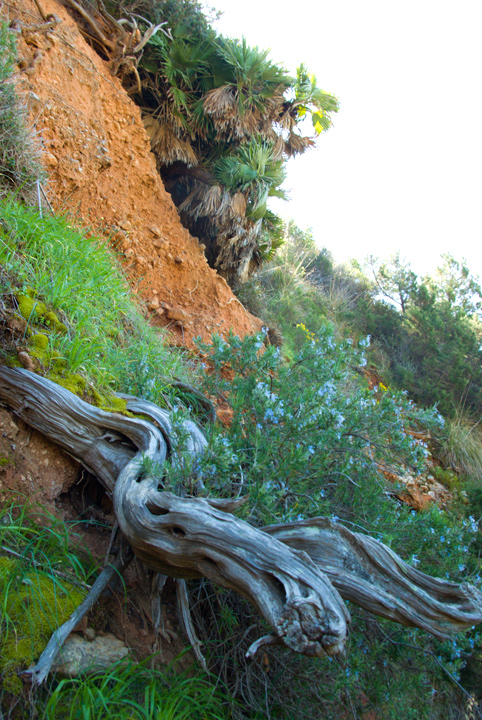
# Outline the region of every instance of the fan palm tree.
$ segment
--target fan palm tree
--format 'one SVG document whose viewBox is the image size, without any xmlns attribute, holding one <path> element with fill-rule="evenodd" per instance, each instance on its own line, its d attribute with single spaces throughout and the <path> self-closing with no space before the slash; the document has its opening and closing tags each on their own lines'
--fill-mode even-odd
<svg viewBox="0 0 482 720">
<path fill-rule="evenodd" d="M 285 165 L 288 158 L 306 151 L 315 144 L 316 136 L 330 127 L 332 114 L 338 110 L 337 99 L 317 88 L 315 77 L 301 64 L 295 78 L 269 59 L 267 51 L 249 46 L 244 38 L 240 41 L 219 37 L 199 18 L 200 6 L 197 0 L 185 0 L 182 6 L 174 0 L 154 4 L 151 0 L 136 0 L 136 7 L 141 7 L 144 18 L 131 11 L 129 19 L 114 20 L 99 0 L 97 15 L 104 16 L 120 33 L 129 21 L 143 39 L 138 45 L 139 58 L 135 60 L 135 81 L 127 90 L 143 111 L 144 121 L 161 174 L 187 227 L 206 245 L 208 261 L 232 282 L 238 282 L 273 249 L 279 238 L 276 233 L 277 222 L 267 208 L 269 196 L 284 196 L 280 187 L 285 177 Z M 301 131 L 310 116 L 312 128 L 305 136 Z M 174 17 L 168 32 L 159 23 Z M 81 0 L 68 0 L 89 14 Z M 194 16 L 194 32 L 186 28 Z M 113 1 L 108 9 L 114 14 L 116 5 Z"/>
</svg>

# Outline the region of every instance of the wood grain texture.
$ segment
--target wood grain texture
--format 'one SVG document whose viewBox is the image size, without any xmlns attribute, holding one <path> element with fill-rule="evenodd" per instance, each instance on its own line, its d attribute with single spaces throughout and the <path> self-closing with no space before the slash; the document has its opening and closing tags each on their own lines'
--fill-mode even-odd
<svg viewBox="0 0 482 720">
<path fill-rule="evenodd" d="M 125 396 L 129 409 L 151 418 L 152 422 L 101 411 L 48 380 L 23 369 L 11 369 L 0 366 L 0 397 L 25 421 L 72 454 L 94 473 L 113 496 L 115 513 L 123 534 L 138 557 L 149 567 L 162 574 L 184 579 L 206 577 L 226 588 L 235 590 L 252 603 L 272 628 L 272 634 L 258 640 L 247 653 L 252 654 L 265 644 L 282 644 L 297 652 L 312 656 L 332 655 L 343 652 L 350 616 L 342 599 L 349 600 L 373 613 L 406 625 L 422 628 L 441 639 L 482 621 L 482 594 L 467 582 L 460 585 L 426 575 L 411 567 L 389 548 L 369 536 L 355 533 L 325 517 L 256 529 L 232 514 L 244 499 L 229 500 L 201 497 L 180 497 L 164 490 L 161 478 L 146 473 L 146 456 L 150 461 L 148 468 L 172 458 L 172 426 L 169 413 L 144 400 Z M 205 451 L 206 441 L 198 426 L 188 421 L 184 424 L 188 439 L 188 452 L 195 456 Z M 195 492 L 204 492 L 200 483 Z"/>
</svg>

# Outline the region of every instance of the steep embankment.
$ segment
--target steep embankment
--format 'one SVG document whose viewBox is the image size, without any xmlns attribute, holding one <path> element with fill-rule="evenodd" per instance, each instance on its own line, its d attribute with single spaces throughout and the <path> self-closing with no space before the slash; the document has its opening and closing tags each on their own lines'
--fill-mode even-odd
<svg viewBox="0 0 482 720">
<path fill-rule="evenodd" d="M 50 176 L 45 191 L 55 211 L 69 210 L 81 224 L 90 226 L 113 244 L 120 254 L 128 277 L 134 289 L 147 303 L 154 324 L 169 327 L 175 341 L 190 346 L 196 334 L 206 339 L 214 332 L 224 333 L 231 329 L 241 337 L 261 328 L 261 323 L 243 308 L 223 279 L 207 265 L 202 245 L 181 226 L 177 211 L 158 174 L 138 109 L 102 60 L 84 40 L 75 23 L 63 6 L 52 0 L 41 0 L 45 16 L 53 15 L 60 22 L 44 23 L 33 1 L 14 1 L 0 10 L 18 34 L 19 63 L 18 88 L 27 100 L 30 119 L 44 149 L 43 162 Z"/>
</svg>

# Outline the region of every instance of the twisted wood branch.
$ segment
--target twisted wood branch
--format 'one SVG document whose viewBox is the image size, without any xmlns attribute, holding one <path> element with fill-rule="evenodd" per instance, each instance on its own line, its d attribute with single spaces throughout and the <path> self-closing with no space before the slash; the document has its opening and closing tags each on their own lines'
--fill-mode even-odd
<svg viewBox="0 0 482 720">
<path fill-rule="evenodd" d="M 172 455 L 172 426 L 169 413 L 146 401 L 124 395 L 129 409 L 149 417 L 152 421 L 101 411 L 49 380 L 22 369 L 11 369 L 0 366 L 0 397 L 24 420 L 77 458 L 95 474 L 113 496 L 115 513 L 121 529 L 138 557 L 157 572 L 183 579 L 205 577 L 238 592 L 254 605 L 272 628 L 272 633 L 253 644 L 247 654 L 252 655 L 264 644 L 278 643 L 310 656 L 342 653 L 350 617 L 342 599 L 350 600 L 373 613 L 406 625 L 417 626 L 441 639 L 482 621 L 482 593 L 467 583 L 460 585 L 428 576 L 412 568 L 390 549 L 368 536 L 355 533 L 323 517 L 259 529 L 231 515 L 241 501 L 177 496 L 164 490 L 161 478 L 146 472 L 145 456 L 150 459 L 150 468 Z M 202 433 L 194 423 L 187 421 L 188 451 L 194 458 L 203 452 L 206 442 Z"/>
</svg>

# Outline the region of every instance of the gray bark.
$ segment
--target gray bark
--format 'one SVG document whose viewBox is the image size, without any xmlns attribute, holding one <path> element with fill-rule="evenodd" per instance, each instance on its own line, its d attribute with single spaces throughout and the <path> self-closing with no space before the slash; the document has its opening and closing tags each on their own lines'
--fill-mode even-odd
<svg viewBox="0 0 482 720">
<path fill-rule="evenodd" d="M 115 514 L 122 532 L 139 558 L 158 573 L 184 579 L 205 577 L 239 593 L 253 604 L 272 629 L 272 634 L 257 641 L 247 653 L 251 655 L 264 644 L 278 643 L 310 656 L 334 655 L 343 651 L 350 617 L 343 599 L 349 600 L 374 613 L 406 625 L 417 626 L 442 639 L 482 621 L 482 593 L 467 583 L 460 585 L 430 577 L 412 568 L 387 547 L 367 536 L 351 532 L 338 523 L 322 518 L 258 529 L 230 514 L 243 502 L 196 497 L 179 497 L 163 490 L 162 479 L 146 473 L 145 456 L 154 463 L 161 463 L 170 456 L 172 427 L 169 413 L 146 401 L 125 396 L 130 410 L 147 415 L 153 422 L 102 411 L 48 380 L 23 369 L 11 369 L 0 366 L 0 397 L 26 422 L 68 451 L 93 472 L 113 495 Z M 194 423 L 188 422 L 184 427 L 189 436 L 188 449 L 193 456 L 202 453 L 207 441 Z"/>
</svg>

